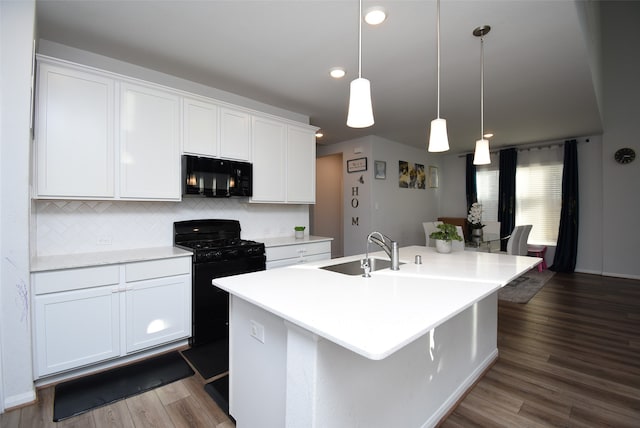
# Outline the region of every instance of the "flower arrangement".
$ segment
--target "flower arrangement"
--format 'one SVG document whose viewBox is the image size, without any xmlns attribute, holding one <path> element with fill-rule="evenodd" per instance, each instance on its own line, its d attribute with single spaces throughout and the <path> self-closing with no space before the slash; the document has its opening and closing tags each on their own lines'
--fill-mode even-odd
<svg viewBox="0 0 640 428">
<path fill-rule="evenodd" d="M 471 205 L 467 218 L 469 225 L 471 229 L 480 229 L 486 226 L 481 223 L 482 217 L 482 205 L 476 202 Z"/>
</svg>

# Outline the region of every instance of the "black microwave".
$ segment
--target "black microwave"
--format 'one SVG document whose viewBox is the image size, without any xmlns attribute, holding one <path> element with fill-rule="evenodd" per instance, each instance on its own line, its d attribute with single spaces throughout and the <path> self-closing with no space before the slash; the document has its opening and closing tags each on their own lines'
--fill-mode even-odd
<svg viewBox="0 0 640 428">
<path fill-rule="evenodd" d="M 183 196 L 225 197 L 240 196 L 252 196 L 252 164 L 247 162 L 233 161 L 186 155 L 182 156 L 182 184 Z"/>
</svg>

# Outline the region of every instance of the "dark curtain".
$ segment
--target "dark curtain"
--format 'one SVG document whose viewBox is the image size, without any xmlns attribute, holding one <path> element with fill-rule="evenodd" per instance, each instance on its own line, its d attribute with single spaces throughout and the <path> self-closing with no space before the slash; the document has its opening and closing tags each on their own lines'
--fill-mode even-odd
<svg viewBox="0 0 640 428">
<path fill-rule="evenodd" d="M 473 203 L 477 202 L 477 195 L 476 172 L 476 167 L 473 163 L 473 154 L 471 153 L 466 155 L 466 189 L 467 209 L 467 213 Z"/>
<path fill-rule="evenodd" d="M 553 264 L 550 269 L 557 272 L 574 272 L 577 255 L 579 214 L 578 191 L 578 175 L 577 140 L 565 141 L 564 150 L 564 162 L 562 184 L 562 203 L 558 238 L 556 250 L 554 257 Z"/>
<path fill-rule="evenodd" d="M 504 149 L 499 151 L 499 189 L 498 212 L 498 220 L 500 223 L 500 236 L 503 237 L 510 235 L 515 225 L 516 178 L 517 152 L 514 147 L 509 149 Z M 506 251 L 507 240 L 501 240 L 501 251 Z"/>
</svg>

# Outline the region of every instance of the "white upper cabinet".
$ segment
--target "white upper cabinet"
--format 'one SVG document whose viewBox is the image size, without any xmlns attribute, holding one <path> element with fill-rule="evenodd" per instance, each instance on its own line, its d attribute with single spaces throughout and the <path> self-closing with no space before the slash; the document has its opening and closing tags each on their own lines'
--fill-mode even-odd
<svg viewBox="0 0 640 428">
<path fill-rule="evenodd" d="M 199 156 L 230 159 L 244 161 L 250 161 L 250 115 L 246 112 L 238 110 L 212 102 L 185 97 L 183 101 L 183 153 Z"/>
<path fill-rule="evenodd" d="M 315 203 L 315 168 L 316 164 L 315 149 L 315 130 L 289 125 L 287 132 L 287 202 L 294 203 Z"/>
<path fill-rule="evenodd" d="M 252 202 L 285 202 L 286 196 L 286 124 L 274 120 L 253 116 L 252 124 L 253 178 L 253 191 Z"/>
<path fill-rule="evenodd" d="M 216 157 L 219 156 L 219 130 L 218 123 L 219 107 L 215 104 L 185 97 L 183 101 L 183 152 L 189 154 L 200 156 Z"/>
<path fill-rule="evenodd" d="M 296 126 L 277 120 L 255 116 L 252 121 L 253 181 L 253 196 L 250 202 L 293 203 L 315 203 L 315 128 L 309 127 Z"/>
<path fill-rule="evenodd" d="M 220 157 L 225 158 L 246 161 L 250 160 L 250 115 L 246 112 L 241 111 L 225 107 L 220 108 Z"/>
<path fill-rule="evenodd" d="M 253 162 L 253 195 L 251 202 L 276 203 L 315 203 L 315 127 L 247 109 L 210 98 L 69 62 L 38 55 L 38 67 L 34 159 L 34 198 L 46 199 L 131 200 L 181 201 L 181 154 Z"/>
<path fill-rule="evenodd" d="M 140 199 L 181 200 L 180 178 L 180 99 L 177 95 L 146 86 L 122 83 L 120 93 L 120 197 L 125 198 Z"/>
<path fill-rule="evenodd" d="M 75 197 L 92 198 L 114 198 L 114 98 L 115 94 L 113 80 L 94 73 L 42 63 L 38 68 L 35 149 L 35 196 L 45 198 Z"/>
</svg>

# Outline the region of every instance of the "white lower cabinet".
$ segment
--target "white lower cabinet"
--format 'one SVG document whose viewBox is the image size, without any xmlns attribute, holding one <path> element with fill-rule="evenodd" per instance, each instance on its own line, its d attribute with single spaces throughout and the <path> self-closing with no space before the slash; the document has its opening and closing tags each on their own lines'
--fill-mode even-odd
<svg viewBox="0 0 640 428">
<path fill-rule="evenodd" d="M 113 287 L 108 286 L 48 294 L 35 297 L 35 321 L 34 325 L 36 352 L 35 364 L 37 377 L 80 367 L 120 356 L 120 307 L 119 294 L 113 292 Z"/>
<path fill-rule="evenodd" d="M 51 271 L 34 273 L 32 279 L 34 299 L 33 323 L 35 377 L 39 378 L 125 356 L 135 352 L 187 338 L 191 335 L 191 256 L 142 262 Z"/>
<path fill-rule="evenodd" d="M 126 353 L 133 352 L 190 336 L 191 299 L 190 278 L 187 287 L 183 278 L 175 277 L 136 282 L 126 290 Z"/>
<path fill-rule="evenodd" d="M 285 245 L 269 246 L 265 243 L 266 259 L 266 268 L 270 269 L 292 265 L 300 263 L 305 263 L 314 261 L 327 260 L 331 259 L 331 240 L 324 241 L 303 241 L 299 243 L 290 243 Z"/>
</svg>

